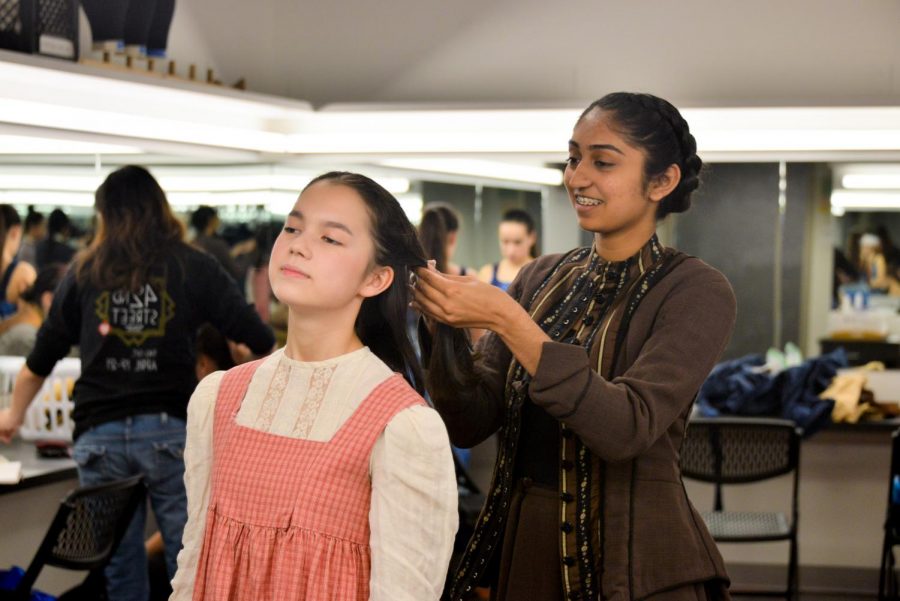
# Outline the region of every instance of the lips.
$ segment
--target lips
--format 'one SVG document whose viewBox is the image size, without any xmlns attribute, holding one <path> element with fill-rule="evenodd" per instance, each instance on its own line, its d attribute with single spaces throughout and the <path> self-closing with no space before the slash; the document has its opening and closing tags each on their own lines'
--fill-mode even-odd
<svg viewBox="0 0 900 601">
<path fill-rule="evenodd" d="M 288 277 L 310 279 L 310 275 L 303 271 L 296 267 L 289 265 L 283 265 L 281 268 L 281 272 Z"/>
</svg>

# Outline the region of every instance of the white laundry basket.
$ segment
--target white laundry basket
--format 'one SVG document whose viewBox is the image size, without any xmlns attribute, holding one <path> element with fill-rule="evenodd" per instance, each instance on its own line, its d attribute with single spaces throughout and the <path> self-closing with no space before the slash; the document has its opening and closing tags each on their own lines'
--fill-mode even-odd
<svg viewBox="0 0 900 601">
<path fill-rule="evenodd" d="M 71 441 L 74 428 L 72 417 L 74 405 L 71 396 L 75 380 L 80 376 L 81 362 L 79 358 L 65 358 L 58 362 L 31 403 L 26 413 L 24 422 L 20 430 L 20 436 L 26 440 L 46 440 Z M 18 372 L 25 363 L 25 357 L 1 356 L 0 362 L 0 407 L 10 406 L 12 391 Z"/>
</svg>

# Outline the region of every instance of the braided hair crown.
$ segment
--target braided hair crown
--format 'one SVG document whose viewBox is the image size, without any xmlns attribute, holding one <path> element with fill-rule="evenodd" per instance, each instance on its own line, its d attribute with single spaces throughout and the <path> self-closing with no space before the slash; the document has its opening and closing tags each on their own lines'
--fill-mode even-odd
<svg viewBox="0 0 900 601">
<path fill-rule="evenodd" d="M 661 219 L 670 213 L 686 212 L 691 206 L 691 194 L 699 187 L 702 162 L 697 154 L 696 141 L 690 131 L 689 126 L 676 107 L 667 101 L 651 94 L 622 92 L 609 94 L 594 102 L 582 113 L 582 117 L 595 110 L 600 110 L 610 114 L 615 128 L 621 132 L 631 144 L 642 149 L 646 156 L 644 174 L 646 182 L 661 174 L 672 164 L 677 164 L 681 171 L 681 178 L 677 186 L 661 201 L 657 210 L 657 218 Z"/>
</svg>

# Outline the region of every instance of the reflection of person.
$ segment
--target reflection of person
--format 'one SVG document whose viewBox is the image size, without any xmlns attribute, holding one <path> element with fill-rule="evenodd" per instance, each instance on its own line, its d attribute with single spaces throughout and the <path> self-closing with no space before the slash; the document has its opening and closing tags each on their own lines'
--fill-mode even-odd
<svg viewBox="0 0 900 601">
<path fill-rule="evenodd" d="M 69 264 L 76 252 L 69 242 L 72 230 L 72 224 L 67 214 L 60 209 L 54 209 L 50 214 L 47 221 L 48 235 L 36 245 L 36 256 L 37 262 L 36 267 L 40 269 L 47 265 L 56 263 Z"/>
<path fill-rule="evenodd" d="M 580 227 L 594 233 L 593 246 L 541 258 L 524 267 L 507 295 L 486 284 L 419 269 L 414 306 L 441 323 L 490 329 L 475 348 L 471 386 L 429 388 L 454 443 L 470 447 L 499 429 L 501 440 L 490 493 L 480 523 L 456 572 L 450 599 L 460 599 L 483 578 L 492 578 L 494 599 L 648 599 L 653 601 L 728 599 L 727 577 L 721 557 L 702 520 L 685 496 L 677 457 L 695 395 L 728 342 L 735 321 L 735 299 L 727 279 L 702 261 L 661 245 L 655 235 L 656 221 L 669 213 L 688 210 L 702 164 L 686 122 L 671 104 L 652 95 L 615 93 L 591 104 L 575 124 L 564 181 Z M 432 362 L 428 378 L 440 377 Z"/>
<path fill-rule="evenodd" d="M 47 227 L 46 220 L 42 213 L 35 211 L 33 206 L 29 205 L 24 224 L 24 233 L 18 254 L 18 259 L 37 267 L 36 248 L 37 244 L 47 236 Z"/>
<path fill-rule="evenodd" d="M 17 304 L 17 311 L 12 317 L 0 322 L 0 356 L 27 356 L 34 346 L 38 329 L 48 313 L 52 302 L 54 292 L 64 273 L 66 266 L 59 264 L 50 264 L 39 271 L 33 284 L 20 295 Z"/>
<path fill-rule="evenodd" d="M 419 237 L 428 257 L 436 261 L 436 266 L 439 271 L 455 275 L 467 275 L 467 268 L 453 262 L 453 258 L 458 242 L 460 219 L 455 209 L 450 205 L 440 202 L 433 202 L 424 207 L 421 221 L 418 229 Z"/>
<path fill-rule="evenodd" d="M 396 199 L 371 179 L 351 173 L 328 173 L 313 180 L 301 193 L 272 248 L 269 271 L 275 295 L 290 308 L 287 345 L 267 359 L 211 375 L 201 382 L 190 403 L 186 482 L 189 492 L 189 515 L 172 599 L 391 599 L 415 601 L 437 600 L 442 589 L 457 524 L 457 487 L 447 433 L 440 416 L 421 398 L 421 371 L 405 329 L 409 267 L 426 263 L 416 235 Z"/>
<path fill-rule="evenodd" d="M 832 294 L 832 307 L 834 308 L 840 305 L 840 300 L 839 295 L 841 286 L 853 283 L 859 281 L 859 273 L 852 261 L 850 261 L 838 247 L 833 248 L 833 271 Z"/>
<path fill-rule="evenodd" d="M 191 214 L 190 223 L 195 232 L 193 243 L 198 247 L 215 257 L 231 276 L 239 283 L 242 279 L 242 272 L 232 256 L 231 250 L 227 243 L 217 232 L 221 224 L 217 210 L 209 206 L 200 206 Z"/>
<path fill-rule="evenodd" d="M 452 262 L 453 256 L 457 247 L 460 224 L 459 215 L 451 205 L 440 202 L 432 202 L 424 207 L 421 221 L 418 228 L 418 235 L 426 254 L 429 259 L 435 261 L 435 267 L 439 272 L 460 276 L 470 275 L 469 269 Z M 408 324 L 414 340 L 418 316 L 414 311 L 410 311 L 408 315 L 409 320 Z M 484 332 L 478 329 L 469 329 L 469 336 L 474 343 Z M 457 455 L 462 458 L 468 456 L 468 450 L 456 449 Z M 463 463 L 467 465 L 467 459 L 462 459 Z"/>
<path fill-rule="evenodd" d="M 860 259 L 863 273 L 869 286 L 873 290 L 884 291 L 888 291 L 891 286 L 891 279 L 887 269 L 887 264 L 881 247 L 881 243 L 879 239 L 876 235 L 869 233 L 864 233 L 860 239 Z"/>
<path fill-rule="evenodd" d="M 275 339 L 216 260 L 183 242 L 183 229 L 154 177 L 142 167 L 126 166 L 111 173 L 96 191 L 95 206 L 100 222 L 92 245 L 78 256 L 56 291 L 49 315 L 40 328 L 34 348 L 16 378 L 11 407 L 0 412 L 0 439 L 7 441 L 21 425 L 28 406 L 56 364 L 76 343 L 80 347 L 81 373 L 74 386 L 74 455 L 81 485 L 98 484 L 141 474 L 163 539 L 169 576 L 173 575 L 186 517 L 183 452 L 188 398 L 195 387 L 193 337 L 201 320 L 209 320 L 228 337 L 248 344 L 258 355 L 270 351 Z M 110 599 L 146 599 L 149 590 L 144 540 L 146 506 L 141 503 L 105 573 Z"/>
<path fill-rule="evenodd" d="M 885 260 L 887 273 L 896 281 L 900 277 L 900 250 L 894 245 L 889 232 L 885 226 L 882 224 L 876 227 L 875 234 L 878 237 Z"/>
<path fill-rule="evenodd" d="M 521 268 L 533 259 L 536 240 L 535 222 L 526 211 L 519 209 L 511 209 L 505 212 L 498 227 L 498 233 L 501 256 L 500 262 L 483 266 L 479 271 L 478 276 L 480 280 L 506 290 L 515 278 Z"/>
<path fill-rule="evenodd" d="M 36 275 L 35 268 L 30 264 L 20 260 L 17 256 L 23 233 L 22 222 L 16 210 L 8 204 L 1 204 L 0 208 L 5 226 L 5 235 L 2 240 L 2 256 L 0 256 L 0 318 L 5 319 L 16 313 L 17 307 L 17 302 L 21 294 L 34 283 Z"/>
</svg>

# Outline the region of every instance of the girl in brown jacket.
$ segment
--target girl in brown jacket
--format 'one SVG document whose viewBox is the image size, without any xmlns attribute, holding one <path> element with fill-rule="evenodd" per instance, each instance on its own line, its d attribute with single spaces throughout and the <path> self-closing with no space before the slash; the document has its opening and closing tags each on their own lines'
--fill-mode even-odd
<svg viewBox="0 0 900 601">
<path fill-rule="evenodd" d="M 578 599 L 681 601 L 728 599 L 728 581 L 719 552 L 686 495 L 679 470 L 678 453 L 694 397 L 728 342 L 735 320 L 735 299 L 730 285 L 720 273 L 698 259 L 662 246 L 655 235 L 656 222 L 669 213 L 687 211 L 702 166 L 686 121 L 670 103 L 648 94 L 613 93 L 591 104 L 577 120 L 570 143 L 564 184 L 581 227 L 595 234 L 592 247 L 539 258 L 523 269 L 507 294 L 486 284 L 420 269 L 413 306 L 440 323 L 489 330 L 471 354 L 460 349 L 456 366 L 432 359 L 428 379 L 431 394 L 456 446 L 472 446 L 500 430 L 500 446 L 489 496 L 464 557 L 454 569 L 447 596 L 454 600 L 466 599 L 475 587 L 490 582 L 493 599 L 512 601 Z M 438 329 L 434 344 L 446 344 L 445 330 Z"/>
</svg>

